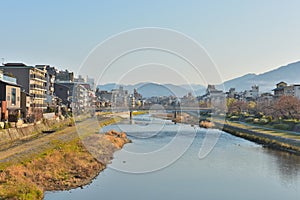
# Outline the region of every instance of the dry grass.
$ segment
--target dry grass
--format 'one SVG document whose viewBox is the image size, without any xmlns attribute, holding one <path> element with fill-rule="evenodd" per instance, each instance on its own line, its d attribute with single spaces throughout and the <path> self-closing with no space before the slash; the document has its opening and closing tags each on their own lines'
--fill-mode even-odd
<svg viewBox="0 0 300 200">
<path fill-rule="evenodd" d="M 0 199 L 43 199 L 43 191 L 64 190 L 78 187 L 89 183 L 93 178 L 97 176 L 99 172 L 105 168 L 107 163 L 113 158 L 113 152 L 129 141 L 127 138 L 121 138 L 119 134 L 107 136 L 96 134 L 91 134 L 82 141 L 78 138 L 76 138 L 71 141 L 66 142 L 59 140 L 55 140 L 51 141 L 52 148 L 48 149 L 29 159 L 23 159 L 18 163 L 2 165 L 2 169 L 0 171 Z M 113 123 L 120 119 L 110 119 L 101 123 L 102 126 Z M 87 140 L 90 142 L 89 146 L 94 147 L 92 155 L 84 144 Z M 97 155 L 97 160 L 94 156 Z"/>
</svg>

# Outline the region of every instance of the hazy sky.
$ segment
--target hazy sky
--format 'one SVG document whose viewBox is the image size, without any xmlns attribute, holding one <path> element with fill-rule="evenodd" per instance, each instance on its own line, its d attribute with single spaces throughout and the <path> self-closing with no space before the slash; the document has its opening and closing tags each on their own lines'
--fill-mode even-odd
<svg viewBox="0 0 300 200">
<path fill-rule="evenodd" d="M 22 1 L 16 0 L 0 0 L 1 11 L 0 24 L 0 58 L 4 58 L 6 62 L 21 61 L 27 64 L 48 64 L 62 68 L 67 68 L 76 72 L 81 64 L 93 48 L 107 38 L 122 31 L 135 28 L 146 27 L 162 27 L 176 30 L 193 38 L 203 46 L 217 65 L 224 81 L 250 72 L 261 73 L 295 61 L 300 60 L 300 0 L 293 0 L 284 1 L 280 0 L 244 0 L 228 1 L 224 0 L 190 1 L 160 0 L 144 1 L 140 0 L 134 1 L 97 1 L 53 0 L 49 1 L 31 0 Z M 85 72 L 91 76 L 95 76 L 95 70 Z M 167 76 L 166 82 L 175 82 Z M 197 80 L 189 80 L 193 83 L 197 83 Z"/>
</svg>

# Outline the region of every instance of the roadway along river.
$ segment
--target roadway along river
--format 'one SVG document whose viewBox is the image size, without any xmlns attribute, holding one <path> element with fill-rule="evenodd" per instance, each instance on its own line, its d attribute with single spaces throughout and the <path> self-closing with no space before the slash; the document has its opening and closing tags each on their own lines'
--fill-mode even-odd
<svg viewBox="0 0 300 200">
<path fill-rule="evenodd" d="M 300 200 L 300 156 L 293 155 L 283 152 L 270 150 L 253 143 L 222 132 L 216 145 L 210 154 L 202 159 L 198 158 L 199 150 L 204 141 L 206 130 L 185 125 L 176 125 L 164 120 L 154 119 L 147 116 L 139 116 L 134 119 L 134 124 L 121 123 L 105 127 L 103 131 L 113 129 L 126 131 L 134 143 L 125 145 L 123 150 L 117 152 L 113 161 L 91 184 L 85 187 L 68 191 L 52 192 L 46 192 L 45 199 L 50 200 L 83 200 L 95 199 L 116 200 L 122 199 L 129 200 L 179 200 L 183 199 L 225 200 L 265 200 L 269 199 L 276 200 Z M 214 130 L 211 135 L 219 132 Z"/>
</svg>

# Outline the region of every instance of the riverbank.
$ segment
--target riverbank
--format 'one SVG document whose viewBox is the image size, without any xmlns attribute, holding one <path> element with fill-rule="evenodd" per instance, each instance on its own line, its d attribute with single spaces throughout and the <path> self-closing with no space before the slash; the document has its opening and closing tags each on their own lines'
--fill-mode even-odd
<svg viewBox="0 0 300 200">
<path fill-rule="evenodd" d="M 255 127 L 249 126 L 245 124 L 240 124 L 236 122 L 232 122 L 215 119 L 208 121 L 204 120 L 200 122 L 196 117 L 186 113 L 182 114 L 175 119 L 174 120 L 173 115 L 157 116 L 163 118 L 170 120 L 177 123 L 183 123 L 187 124 L 196 125 L 203 128 L 216 128 L 238 137 L 260 144 L 265 147 L 274 149 L 288 152 L 300 155 L 300 134 L 293 134 L 289 132 L 285 132 L 280 130 L 273 130 L 265 129 L 261 127 Z M 186 115 L 190 115 L 187 118 Z"/>
<path fill-rule="evenodd" d="M 210 121 L 201 121 L 199 124 L 200 127 L 205 128 L 216 128 L 220 130 L 224 131 L 230 134 L 262 145 L 265 147 L 269 148 L 288 152 L 300 155 L 300 134 L 299 134 L 272 129 L 272 130 L 261 127 L 256 127 L 245 124 L 243 124 L 236 122 L 232 122 L 225 120 L 214 119 Z"/>
<path fill-rule="evenodd" d="M 79 138 L 76 131 L 76 127 L 69 127 L 54 134 L 40 138 L 7 150 L 0 153 L 6 153 L 8 156 L 2 159 L 0 165 L 0 199 L 43 199 L 43 191 L 65 190 L 80 187 L 89 183 L 103 170 L 113 157 L 113 153 L 127 143 L 130 142 L 125 133 L 110 132 L 103 135 L 97 134 L 91 134 L 84 139 L 92 143 L 89 145 L 97 146 L 98 154 L 102 156 L 100 160 L 93 157 Z M 85 127 L 86 131 L 93 133 L 96 130 L 91 130 L 91 125 L 95 120 L 88 119 L 81 122 L 81 127 Z M 102 126 L 114 123 L 120 120 L 109 118 L 101 121 L 99 125 Z"/>
<path fill-rule="evenodd" d="M 262 145 L 269 148 L 286 151 L 292 153 L 294 153 L 300 155 L 300 135 L 288 134 L 289 133 L 280 132 L 280 130 L 277 131 L 259 128 L 254 128 L 250 126 L 238 124 L 239 123 L 225 122 L 225 124 L 224 124 L 217 121 L 214 121 L 215 126 L 213 127 L 224 131 L 233 135 L 239 137 L 249 140 Z"/>
</svg>

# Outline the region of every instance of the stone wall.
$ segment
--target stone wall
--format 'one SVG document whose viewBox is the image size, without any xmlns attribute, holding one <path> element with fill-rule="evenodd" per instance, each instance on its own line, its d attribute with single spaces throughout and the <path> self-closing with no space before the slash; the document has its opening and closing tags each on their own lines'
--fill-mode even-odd
<svg viewBox="0 0 300 200">
<path fill-rule="evenodd" d="M 54 120 L 43 120 L 45 121 L 37 124 L 31 124 L 25 127 L 20 128 L 16 128 L 4 129 L 0 130 L 0 145 L 17 140 L 20 140 L 28 138 L 37 135 L 35 134 L 40 134 L 44 131 L 47 131 L 52 129 L 56 130 L 63 127 L 68 126 L 70 123 L 70 119 L 68 119 L 61 121 L 63 120 L 58 121 Z"/>
</svg>

